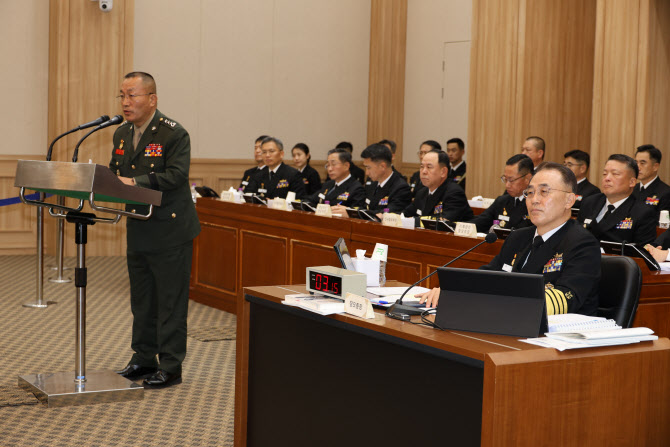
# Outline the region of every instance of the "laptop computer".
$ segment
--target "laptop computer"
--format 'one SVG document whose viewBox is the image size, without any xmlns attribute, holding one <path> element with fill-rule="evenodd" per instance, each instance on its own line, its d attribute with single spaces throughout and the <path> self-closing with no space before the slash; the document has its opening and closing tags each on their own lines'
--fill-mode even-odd
<svg viewBox="0 0 670 447">
<path fill-rule="evenodd" d="M 661 269 L 660 265 L 646 249 L 640 244 L 624 243 L 609 241 L 600 241 L 601 248 L 605 254 L 625 256 L 643 259 L 648 268 L 652 271 L 660 271 Z"/>
<path fill-rule="evenodd" d="M 444 329 L 467 331 L 523 337 L 536 337 L 548 331 L 544 293 L 544 281 L 542 275 L 496 271 L 453 268 L 438 268 L 438 276 L 441 290 L 435 320 L 436 325 Z"/>
</svg>

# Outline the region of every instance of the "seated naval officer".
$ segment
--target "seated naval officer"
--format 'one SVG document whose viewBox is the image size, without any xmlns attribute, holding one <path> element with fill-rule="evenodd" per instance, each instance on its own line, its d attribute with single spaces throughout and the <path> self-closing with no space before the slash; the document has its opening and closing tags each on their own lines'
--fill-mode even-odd
<svg viewBox="0 0 670 447">
<path fill-rule="evenodd" d="M 361 206 L 364 204 L 365 196 L 364 188 L 358 180 L 352 176 L 349 169 L 352 163 L 351 158 L 351 154 L 345 149 L 336 149 L 329 150 L 327 159 L 326 168 L 330 180 L 324 183 L 321 189 L 316 193 L 306 197 L 305 201 L 309 202 L 314 205 L 324 203 L 330 204 L 332 208 L 332 212 L 337 214 L 346 215 L 346 208 Z"/>
<path fill-rule="evenodd" d="M 466 179 L 466 163 L 463 159 L 465 149 L 465 145 L 462 139 L 458 138 L 452 138 L 446 142 L 446 152 L 449 158 L 450 163 L 449 180 L 456 183 L 465 191 Z"/>
<path fill-rule="evenodd" d="M 564 154 L 564 165 L 573 171 L 577 179 L 576 200 L 574 208 L 580 208 L 582 201 L 584 198 L 601 192 L 599 188 L 591 183 L 589 181 L 586 177 L 590 164 L 590 155 L 583 151 L 576 149 Z"/>
<path fill-rule="evenodd" d="M 411 191 L 409 186 L 402 178 L 400 174 L 392 170 L 392 155 L 389 148 L 381 144 L 371 144 L 361 154 L 367 174 L 370 179 L 370 184 L 365 186 L 365 202 L 361 208 L 369 210 L 379 216 L 386 208 L 392 213 L 401 213 L 411 201 Z M 341 217 L 347 217 L 346 213 Z"/>
<path fill-rule="evenodd" d="M 283 144 L 279 139 L 272 137 L 267 137 L 262 142 L 261 149 L 267 169 L 265 169 L 255 174 L 244 192 L 256 193 L 263 198 L 286 198 L 289 191 L 295 192 L 297 199 L 302 199 L 305 195 L 305 186 L 300 171 L 283 163 L 284 153 Z"/>
<path fill-rule="evenodd" d="M 601 257 L 599 243 L 592 235 L 571 218 L 571 209 L 575 201 L 576 178 L 570 169 L 559 164 L 547 162 L 540 165 L 524 193 L 532 222 L 535 226 L 516 230 L 505 240 L 499 254 L 487 265 L 480 269 L 523 273 L 542 274 L 544 278 L 547 315 L 565 313 L 577 313 L 595 316 L 598 305 L 598 293 L 601 270 L 600 263 Z M 429 306 L 435 306 L 439 299 L 439 287 L 425 294 L 421 299 Z"/>
<path fill-rule="evenodd" d="M 440 144 L 436 141 L 432 140 L 427 140 L 422 143 L 419 148 L 418 154 L 420 163 L 423 159 L 424 155 L 431 151 L 435 149 L 440 150 L 442 149 Z M 417 194 L 420 189 L 425 188 L 421 181 L 420 174 L 421 170 L 417 170 L 419 171 L 414 172 L 410 178 L 409 182 L 412 193 L 412 198 L 416 197 Z"/>
<path fill-rule="evenodd" d="M 538 165 L 543 162 L 545 154 L 545 141 L 541 137 L 535 136 L 531 136 L 526 139 L 523 144 L 521 153 L 530 157 L 532 161 L 534 166 L 533 173 L 538 166 Z"/>
<path fill-rule="evenodd" d="M 495 220 L 499 221 L 498 225 L 502 228 L 518 228 L 531 225 L 528 217 L 528 213 L 523 194 L 529 183 L 533 170 L 533 164 L 530 158 L 522 154 L 517 154 L 508 159 L 503 174 L 500 178 L 506 188 L 506 192 L 497 198 L 487 209 L 470 221 L 476 224 L 478 232 L 484 233 L 489 231 Z"/>
<path fill-rule="evenodd" d="M 639 202 L 653 208 L 657 212 L 657 217 L 661 210 L 666 210 L 670 208 L 670 186 L 662 181 L 658 176 L 658 172 L 662 156 L 661 151 L 653 145 L 647 144 L 638 147 L 635 156 L 639 171 L 637 184 L 634 191 L 637 197 Z"/>
<path fill-rule="evenodd" d="M 421 180 L 425 187 L 420 190 L 415 199 L 403 212 L 406 218 L 416 216 L 416 225 L 420 227 L 420 217 L 425 216 L 434 216 L 438 218 L 443 218 L 451 222 L 466 221 L 473 217 L 473 212 L 469 205 L 463 189 L 455 183 L 448 179 L 449 167 L 449 157 L 444 151 L 434 149 L 423 156 L 420 167 Z"/>
<path fill-rule="evenodd" d="M 628 242 L 639 244 L 646 244 L 652 242 L 656 237 L 656 227 L 657 219 L 655 210 L 641 202 L 634 193 L 638 171 L 638 166 L 635 160 L 627 155 L 619 154 L 614 154 L 609 157 L 604 169 L 601 187 L 602 193 L 590 196 L 583 200 L 577 220 L 601 241 Z"/>
<path fill-rule="evenodd" d="M 311 157 L 309 147 L 304 143 L 297 143 L 291 151 L 293 159 L 294 167 L 300 171 L 306 191 L 306 195 L 310 195 L 321 189 L 321 179 L 319 173 L 310 165 Z"/>
<path fill-rule="evenodd" d="M 350 142 L 342 141 L 334 147 L 338 149 L 342 148 L 347 150 L 352 156 L 352 161 L 350 165 L 350 169 L 349 170 L 353 177 L 357 179 L 362 185 L 365 183 L 365 171 L 353 162 L 353 146 Z"/>
<path fill-rule="evenodd" d="M 267 135 L 260 135 L 255 141 L 254 151 L 254 155 L 255 161 L 257 165 L 253 167 L 246 170 L 243 175 L 240 185 L 238 189 L 245 190 L 249 183 L 252 177 L 258 172 L 265 168 L 265 163 L 263 155 L 261 151 L 261 146 L 262 140 L 268 137 Z"/>
</svg>

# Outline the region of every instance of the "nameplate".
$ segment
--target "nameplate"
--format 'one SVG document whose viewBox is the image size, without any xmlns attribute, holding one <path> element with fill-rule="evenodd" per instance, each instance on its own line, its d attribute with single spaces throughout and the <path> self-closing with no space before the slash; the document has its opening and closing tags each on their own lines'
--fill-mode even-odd
<svg viewBox="0 0 670 447">
<path fill-rule="evenodd" d="M 276 198 L 272 200 L 272 207 L 273 209 L 284 210 L 288 210 L 287 200 L 280 198 Z"/>
<path fill-rule="evenodd" d="M 346 313 L 359 317 L 367 319 L 374 319 L 375 316 L 372 305 L 369 299 L 351 293 L 347 293 L 345 299 L 345 304 L 344 308 Z"/>
<path fill-rule="evenodd" d="M 287 194 L 286 201 L 290 203 L 290 202 L 294 202 L 296 199 L 296 193 L 293 191 L 289 191 Z"/>
<path fill-rule="evenodd" d="M 330 217 L 332 217 L 332 213 L 330 205 L 322 204 L 318 204 L 316 209 L 315 214 L 319 216 Z"/>
<path fill-rule="evenodd" d="M 486 198 L 482 199 L 482 208 L 486 208 L 490 207 L 493 203 L 495 199 L 491 198 Z"/>
<path fill-rule="evenodd" d="M 477 236 L 477 231 L 475 223 L 457 222 L 454 234 L 458 236 L 476 238 Z"/>
<path fill-rule="evenodd" d="M 220 195 L 220 200 L 226 202 L 236 202 L 235 195 L 233 191 L 222 191 Z"/>
<path fill-rule="evenodd" d="M 398 227 L 402 227 L 402 219 L 401 221 L 400 215 L 393 213 L 384 213 L 383 216 L 382 220 L 382 224 L 386 226 Z"/>
</svg>

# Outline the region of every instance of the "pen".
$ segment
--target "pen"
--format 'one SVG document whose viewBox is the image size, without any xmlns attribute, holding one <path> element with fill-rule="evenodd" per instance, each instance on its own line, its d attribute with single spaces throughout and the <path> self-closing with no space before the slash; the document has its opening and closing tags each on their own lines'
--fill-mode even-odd
<svg viewBox="0 0 670 447">
<path fill-rule="evenodd" d="M 338 206 L 340 206 L 342 202 L 340 202 L 342 201 L 338 202 Z"/>
</svg>

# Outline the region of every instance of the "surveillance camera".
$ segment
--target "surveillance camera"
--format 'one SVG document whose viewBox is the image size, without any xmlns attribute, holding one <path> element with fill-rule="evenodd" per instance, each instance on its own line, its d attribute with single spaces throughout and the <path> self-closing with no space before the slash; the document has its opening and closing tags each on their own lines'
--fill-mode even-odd
<svg viewBox="0 0 670 447">
<path fill-rule="evenodd" d="M 111 11 L 113 7 L 113 0 L 99 0 L 99 7 L 101 11 L 106 12 Z"/>
</svg>

